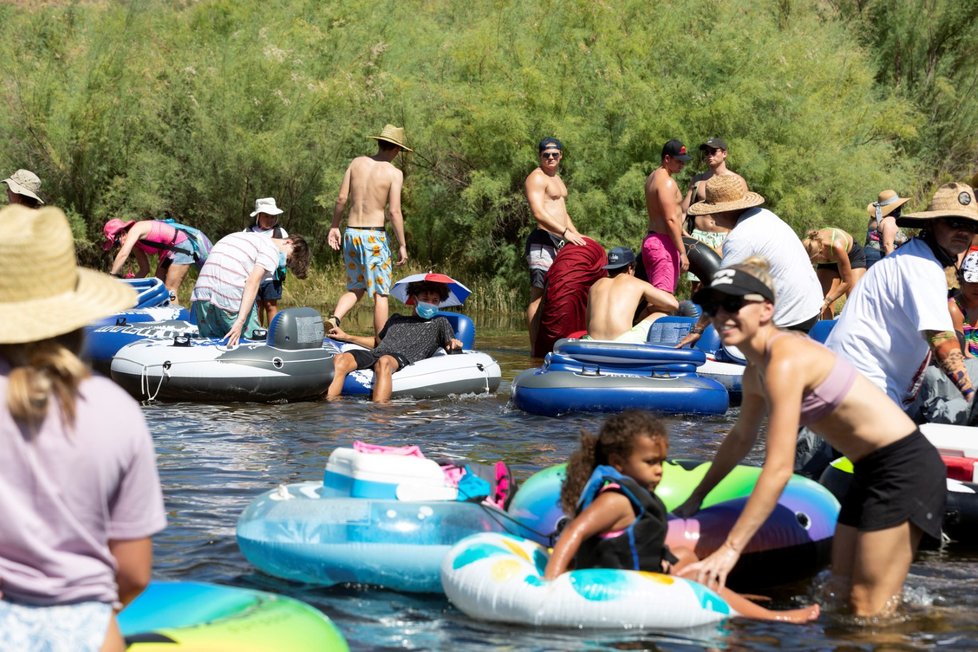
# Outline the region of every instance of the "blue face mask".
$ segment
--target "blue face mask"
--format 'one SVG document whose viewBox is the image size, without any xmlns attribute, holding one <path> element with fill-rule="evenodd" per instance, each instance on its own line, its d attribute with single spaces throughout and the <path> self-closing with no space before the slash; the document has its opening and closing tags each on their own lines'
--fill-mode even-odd
<svg viewBox="0 0 978 652">
<path fill-rule="evenodd" d="M 423 319 L 428 320 L 432 319 L 437 313 L 438 309 L 438 305 L 418 301 L 416 305 L 415 311 L 418 316 Z"/>
<path fill-rule="evenodd" d="M 285 252 L 280 251 L 279 260 L 279 267 L 282 268 L 286 268 L 287 266 L 287 258 Z"/>
</svg>

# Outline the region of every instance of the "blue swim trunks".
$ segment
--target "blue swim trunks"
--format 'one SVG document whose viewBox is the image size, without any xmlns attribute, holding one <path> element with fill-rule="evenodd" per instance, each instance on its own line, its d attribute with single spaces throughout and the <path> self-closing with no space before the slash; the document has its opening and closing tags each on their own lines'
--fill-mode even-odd
<svg viewBox="0 0 978 652">
<path fill-rule="evenodd" d="M 369 297 L 379 294 L 385 296 L 390 294 L 392 269 L 391 255 L 387 242 L 386 232 L 381 229 L 347 227 L 345 231 L 343 248 L 348 290 L 365 289 Z"/>
</svg>

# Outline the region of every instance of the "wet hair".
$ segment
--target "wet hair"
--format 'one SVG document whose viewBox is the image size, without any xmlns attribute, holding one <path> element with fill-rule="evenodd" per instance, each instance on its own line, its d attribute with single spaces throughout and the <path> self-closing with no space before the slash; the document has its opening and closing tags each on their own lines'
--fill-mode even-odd
<svg viewBox="0 0 978 652">
<path fill-rule="evenodd" d="M 668 434 L 662 422 L 651 414 L 641 410 L 627 410 L 606 419 L 597 435 L 582 430 L 580 440 L 580 447 L 571 457 L 567 465 L 566 477 L 561 490 L 560 499 L 562 508 L 566 514 L 576 514 L 578 501 L 584 488 L 597 466 L 610 464 L 610 457 L 615 456 L 625 459 L 631 454 L 639 437 L 646 436 L 655 441 L 660 441 L 664 447 L 668 447 Z"/>
<path fill-rule="evenodd" d="M 407 296 L 416 296 L 425 291 L 434 291 L 438 293 L 441 301 L 445 301 L 449 295 L 449 288 L 443 283 L 431 281 L 416 281 L 409 284 L 407 288 Z"/>
<path fill-rule="evenodd" d="M 810 230 L 807 234 L 802 243 L 810 259 L 813 259 L 820 256 L 823 252 L 825 248 L 824 242 L 821 240 L 819 230 Z"/>
<path fill-rule="evenodd" d="M 760 256 L 751 256 L 740 263 L 728 267 L 731 269 L 736 269 L 752 276 L 770 289 L 773 297 L 777 298 L 777 294 L 775 284 L 773 278 L 770 273 L 770 265 L 766 259 Z"/>
<path fill-rule="evenodd" d="M 299 235 L 290 235 L 286 240 L 291 242 L 293 246 L 293 250 L 287 261 L 287 268 L 292 271 L 297 278 L 304 279 L 307 277 L 310 263 L 311 251 L 307 242 L 303 236 Z"/>
<path fill-rule="evenodd" d="M 82 347 L 83 330 L 79 329 L 67 334 L 26 344 L 0 345 L 0 356 L 10 364 L 6 402 L 11 415 L 16 421 L 26 426 L 31 434 L 36 433 L 48 413 L 51 396 L 55 397 L 60 407 L 63 422 L 69 427 L 74 426 L 75 412 L 75 402 L 80 383 L 90 376 L 90 370 L 78 356 Z"/>
</svg>

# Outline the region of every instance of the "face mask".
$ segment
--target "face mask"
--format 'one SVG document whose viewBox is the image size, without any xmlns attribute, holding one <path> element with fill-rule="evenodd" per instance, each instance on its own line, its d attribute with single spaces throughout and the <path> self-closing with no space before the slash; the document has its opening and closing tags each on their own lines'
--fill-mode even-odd
<svg viewBox="0 0 978 652">
<path fill-rule="evenodd" d="M 280 251 L 279 260 L 279 267 L 282 268 L 286 268 L 287 266 L 287 258 L 285 252 Z"/>
<path fill-rule="evenodd" d="M 416 306 L 415 311 L 418 316 L 423 319 L 428 320 L 432 319 L 437 313 L 439 307 L 435 305 L 418 301 Z"/>
</svg>

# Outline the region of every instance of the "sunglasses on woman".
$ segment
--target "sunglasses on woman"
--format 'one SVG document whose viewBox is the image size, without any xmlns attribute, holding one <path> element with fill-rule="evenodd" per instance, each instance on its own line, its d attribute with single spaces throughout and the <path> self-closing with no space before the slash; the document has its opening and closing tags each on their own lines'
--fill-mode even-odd
<svg viewBox="0 0 978 652">
<path fill-rule="evenodd" d="M 744 297 L 746 296 L 724 295 L 719 300 L 714 298 L 706 300 L 701 304 L 702 312 L 709 317 L 714 317 L 721 307 L 729 314 L 737 314 L 747 303 L 759 303 L 760 301 Z"/>
</svg>

